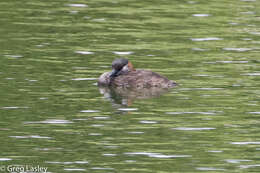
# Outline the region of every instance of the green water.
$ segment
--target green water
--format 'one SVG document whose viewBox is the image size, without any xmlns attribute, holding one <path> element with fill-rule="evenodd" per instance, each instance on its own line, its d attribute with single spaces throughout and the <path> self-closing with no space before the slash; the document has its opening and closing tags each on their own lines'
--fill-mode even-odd
<svg viewBox="0 0 260 173">
<path fill-rule="evenodd" d="M 93 0 L 18 0 L 1 0 L 0 5 L 0 155 L 0 172 L 11 172 L 10 168 L 47 167 L 48 172 L 139 173 L 154 172 L 158 173 L 195 172 L 260 172 L 260 129 L 259 124 L 260 78 L 260 0 L 228 0 L 209 1 L 197 0 L 192 1 L 168 0 L 155 1 L 115 0 L 111 1 Z M 96 84 L 96 80 L 102 72 L 110 71 L 111 62 L 118 57 L 130 58 L 135 67 L 149 69 L 176 81 L 179 85 L 159 97 L 147 98 L 132 97 L 132 93 L 126 98 L 115 93 L 112 95 L 102 94 Z"/>
</svg>

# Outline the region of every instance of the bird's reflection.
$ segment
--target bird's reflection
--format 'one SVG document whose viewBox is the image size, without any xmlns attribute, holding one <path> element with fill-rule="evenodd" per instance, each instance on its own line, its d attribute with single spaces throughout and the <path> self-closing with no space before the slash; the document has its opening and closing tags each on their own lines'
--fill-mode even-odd
<svg viewBox="0 0 260 173">
<path fill-rule="evenodd" d="M 163 94 L 167 93 L 170 89 L 154 87 L 150 88 L 143 88 L 139 89 L 135 88 L 111 87 L 99 87 L 99 90 L 101 94 L 103 94 L 106 99 L 110 100 L 113 105 L 124 106 L 131 106 L 135 99 L 146 99 L 151 98 L 158 97 Z"/>
</svg>

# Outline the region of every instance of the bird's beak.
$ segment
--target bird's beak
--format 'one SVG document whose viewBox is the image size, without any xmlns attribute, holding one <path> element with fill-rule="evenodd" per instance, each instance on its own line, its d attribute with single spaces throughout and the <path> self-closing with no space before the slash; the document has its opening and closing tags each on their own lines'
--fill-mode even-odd
<svg viewBox="0 0 260 173">
<path fill-rule="evenodd" d="M 112 77 L 116 77 L 117 76 L 118 70 L 113 69 L 109 77 L 112 78 Z"/>
</svg>

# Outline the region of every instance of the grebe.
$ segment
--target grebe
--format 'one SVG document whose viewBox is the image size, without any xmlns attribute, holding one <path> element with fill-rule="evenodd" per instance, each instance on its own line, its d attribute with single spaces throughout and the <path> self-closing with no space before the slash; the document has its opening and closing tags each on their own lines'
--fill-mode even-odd
<svg viewBox="0 0 260 173">
<path fill-rule="evenodd" d="M 98 80 L 98 85 L 101 86 L 111 86 L 115 87 L 132 88 L 136 88 L 138 89 L 155 87 L 162 88 L 171 88 L 177 85 L 174 81 L 170 80 L 165 77 L 160 75 L 157 73 L 147 70 L 135 69 L 132 64 L 131 62 L 126 59 L 122 58 L 118 59 L 115 59 L 112 63 L 112 72 L 106 72 L 101 75 Z"/>
</svg>

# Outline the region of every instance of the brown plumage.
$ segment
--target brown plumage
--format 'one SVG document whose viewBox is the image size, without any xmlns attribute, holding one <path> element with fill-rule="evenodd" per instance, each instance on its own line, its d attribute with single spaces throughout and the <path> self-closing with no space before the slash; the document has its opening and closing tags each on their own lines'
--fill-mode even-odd
<svg viewBox="0 0 260 173">
<path fill-rule="evenodd" d="M 154 72 L 146 70 L 135 70 L 132 64 L 126 59 L 120 58 L 122 59 L 117 59 L 113 61 L 112 66 L 112 72 L 107 72 L 101 75 L 98 81 L 98 85 L 103 86 L 123 87 L 124 88 L 149 88 L 153 87 L 164 88 L 170 88 L 176 86 L 176 82 L 167 79 L 167 78 L 160 75 Z"/>
</svg>

